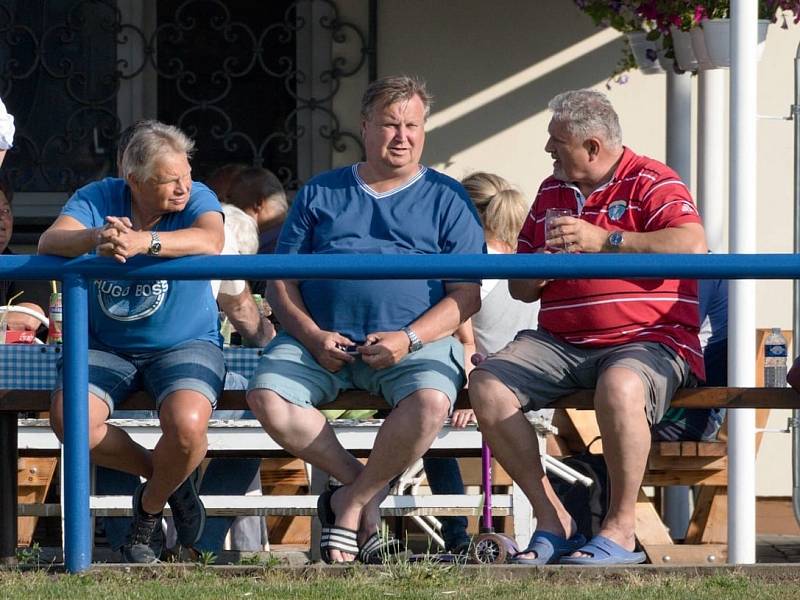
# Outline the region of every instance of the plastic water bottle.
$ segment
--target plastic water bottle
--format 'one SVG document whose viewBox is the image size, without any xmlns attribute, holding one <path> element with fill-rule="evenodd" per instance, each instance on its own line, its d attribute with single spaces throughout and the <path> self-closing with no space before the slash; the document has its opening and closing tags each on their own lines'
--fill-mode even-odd
<svg viewBox="0 0 800 600">
<path fill-rule="evenodd" d="M 787 342 L 781 332 L 781 328 L 773 328 L 770 334 L 765 340 L 764 353 L 764 387 L 786 387 L 787 365 Z"/>
</svg>

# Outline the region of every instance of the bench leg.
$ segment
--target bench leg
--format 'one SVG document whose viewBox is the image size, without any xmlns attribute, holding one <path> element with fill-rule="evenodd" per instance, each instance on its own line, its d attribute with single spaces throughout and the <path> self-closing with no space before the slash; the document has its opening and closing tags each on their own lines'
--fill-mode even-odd
<svg viewBox="0 0 800 600">
<path fill-rule="evenodd" d="M 316 516 L 312 516 L 311 523 L 311 532 L 310 557 L 312 562 L 317 562 L 321 560 L 320 549 L 319 549 L 321 534 L 321 524 L 319 520 Z M 313 467 L 311 468 L 310 489 L 310 494 L 315 495 L 319 495 L 326 491 L 329 475 L 321 470 Z"/>
<path fill-rule="evenodd" d="M 16 561 L 16 555 L 18 531 L 17 510 L 18 483 L 17 464 L 18 460 L 17 439 L 17 412 L 0 412 L 0 565 L 14 565 Z"/>
</svg>

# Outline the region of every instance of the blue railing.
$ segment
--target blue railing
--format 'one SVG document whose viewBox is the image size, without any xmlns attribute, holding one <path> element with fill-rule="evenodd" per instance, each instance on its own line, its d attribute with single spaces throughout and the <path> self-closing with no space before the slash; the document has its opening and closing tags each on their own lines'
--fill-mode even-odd
<svg viewBox="0 0 800 600">
<path fill-rule="evenodd" d="M 296 255 L 191 257 L 169 260 L 140 257 L 121 265 L 105 258 L 62 259 L 53 257 L 21 256 L 0 256 L 0 279 L 42 280 L 55 279 L 62 281 L 64 332 L 64 497 L 64 552 L 66 569 L 71 572 L 83 571 L 90 566 L 92 551 L 89 500 L 88 395 L 88 291 L 91 280 L 107 278 L 132 280 L 149 279 L 209 279 L 213 278 L 280 279 L 415 279 L 424 278 L 447 279 L 480 278 L 713 278 L 736 279 L 800 279 L 800 256 L 789 254 L 752 255 L 646 255 L 598 254 L 592 255 L 438 255 L 434 256 L 360 255 Z"/>
</svg>

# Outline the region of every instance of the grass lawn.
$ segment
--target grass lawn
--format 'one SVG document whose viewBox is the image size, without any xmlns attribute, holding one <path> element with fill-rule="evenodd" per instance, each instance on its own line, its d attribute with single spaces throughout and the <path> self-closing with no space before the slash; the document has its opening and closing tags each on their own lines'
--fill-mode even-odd
<svg viewBox="0 0 800 600">
<path fill-rule="evenodd" d="M 68 575 L 46 570 L 0 572 L 0 598 L 19 599 L 145 599 L 178 598 L 182 600 L 278 598 L 282 600 L 305 598 L 324 600 L 345 599 L 349 600 L 382 598 L 435 599 L 459 598 L 512 600 L 518 598 L 617 600 L 624 598 L 661 599 L 733 599 L 800 598 L 800 575 L 758 576 L 728 572 L 705 575 L 633 571 L 612 573 L 585 570 L 547 569 L 504 570 L 496 568 L 472 569 L 426 565 L 399 565 L 377 569 L 329 569 L 289 570 L 277 568 L 255 568 L 244 571 L 213 567 L 187 569 L 177 565 L 127 571 L 116 569 L 97 569 L 81 575 Z"/>
</svg>

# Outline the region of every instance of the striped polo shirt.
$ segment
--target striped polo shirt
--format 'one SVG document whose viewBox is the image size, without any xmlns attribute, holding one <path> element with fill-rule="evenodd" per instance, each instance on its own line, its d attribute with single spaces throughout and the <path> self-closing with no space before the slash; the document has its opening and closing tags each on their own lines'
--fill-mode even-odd
<svg viewBox="0 0 800 600">
<path fill-rule="evenodd" d="M 671 348 L 684 358 L 697 377 L 704 380 L 704 364 L 698 336 L 699 327 L 697 285 L 696 280 L 569 279 L 552 281 L 542 290 L 539 326 L 570 344 L 592 348 L 612 346 L 634 342 L 659 342 Z M 701 221 L 689 190 L 672 169 L 661 163 L 625 148 L 621 159 L 612 179 L 585 198 L 576 186 L 550 177 L 543 182 L 518 239 L 518 253 L 531 253 L 545 245 L 544 221 L 547 208 L 569 208 L 582 219 L 607 230 L 647 232 Z"/>
</svg>

